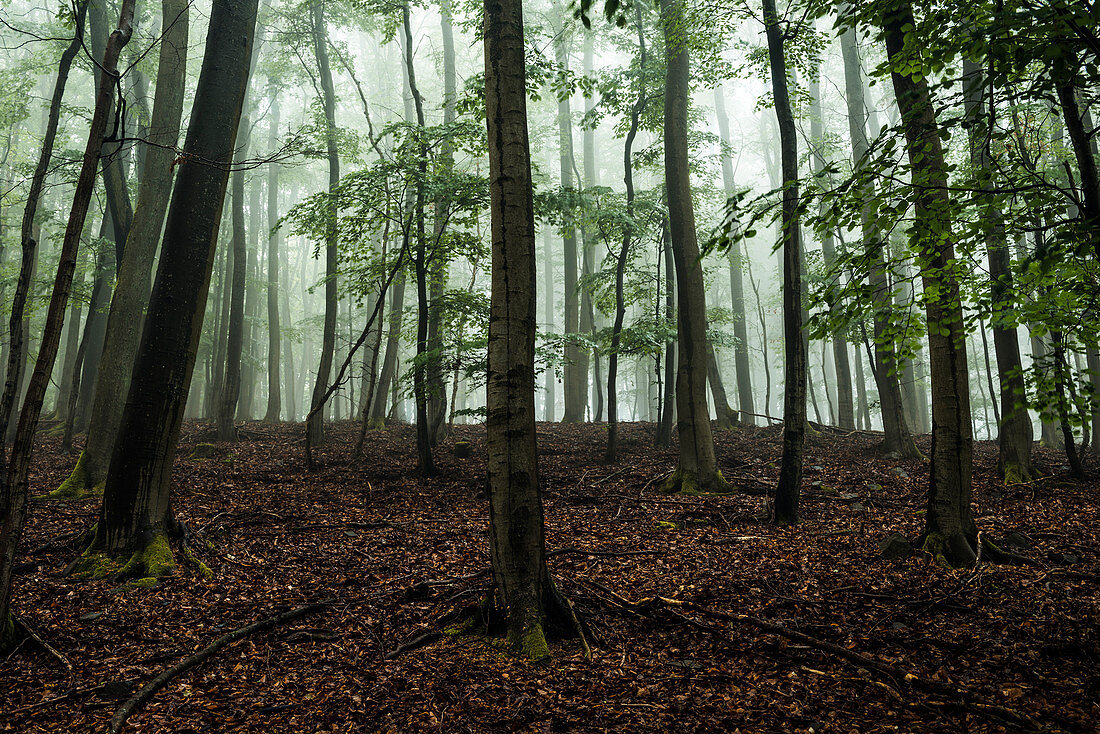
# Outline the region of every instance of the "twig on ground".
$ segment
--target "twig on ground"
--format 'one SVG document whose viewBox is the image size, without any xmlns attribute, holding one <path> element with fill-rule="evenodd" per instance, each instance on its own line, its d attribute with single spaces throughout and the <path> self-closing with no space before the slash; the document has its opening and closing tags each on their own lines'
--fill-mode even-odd
<svg viewBox="0 0 1100 734">
<path fill-rule="evenodd" d="M 110 722 L 108 730 L 109 734 L 119 734 L 132 714 L 151 699 L 153 695 L 175 677 L 197 666 L 225 647 L 256 632 L 268 630 L 282 624 L 320 611 L 330 605 L 329 600 L 302 606 L 245 626 L 224 635 L 195 654 L 188 657 L 158 675 L 118 708 Z"/>
</svg>

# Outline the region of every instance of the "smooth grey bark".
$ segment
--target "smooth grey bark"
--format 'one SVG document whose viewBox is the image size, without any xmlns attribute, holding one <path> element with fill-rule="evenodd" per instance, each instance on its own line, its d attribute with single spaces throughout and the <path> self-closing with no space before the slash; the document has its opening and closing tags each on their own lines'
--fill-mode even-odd
<svg viewBox="0 0 1100 734">
<path fill-rule="evenodd" d="M 268 335 L 267 364 L 267 380 L 268 388 L 266 412 L 263 421 L 276 422 L 281 419 L 282 397 L 280 378 L 281 348 L 281 324 L 279 303 L 282 232 L 278 225 L 279 217 L 280 163 L 270 162 L 268 166 L 267 199 L 267 219 L 268 229 L 266 274 L 267 278 L 266 302 Z M 280 108 L 277 91 L 273 78 L 269 77 L 268 84 L 272 99 L 269 124 L 269 150 L 276 150 L 279 142 Z"/>
<path fill-rule="evenodd" d="M 855 428 L 853 389 L 847 342 L 843 332 L 833 333 L 831 344 L 834 371 L 837 385 L 837 426 L 850 431 Z M 826 167 L 826 158 L 823 151 L 824 141 L 824 126 L 819 80 L 816 76 L 810 83 L 810 91 L 813 107 L 811 114 L 811 127 L 810 134 L 815 172 L 820 175 Z M 827 273 L 834 273 L 836 257 L 833 229 L 828 229 L 821 238 L 823 264 Z M 834 282 L 839 285 L 840 275 L 836 274 Z M 835 308 L 834 304 L 830 303 L 827 308 Z M 823 213 L 825 205 L 822 201 L 821 208 Z"/>
<path fill-rule="evenodd" d="M 338 260 L 336 210 L 336 190 L 340 177 L 340 164 L 336 141 L 335 94 L 327 47 L 328 42 L 323 0 L 314 0 L 310 5 L 312 24 L 312 39 L 319 73 L 326 126 L 326 149 L 328 164 L 328 206 L 325 241 L 325 259 L 324 318 L 321 353 L 306 427 L 308 439 L 312 445 L 319 445 L 323 439 L 323 417 L 321 399 L 328 387 L 335 349 L 335 337 L 337 314 L 337 282 Z"/>
<path fill-rule="evenodd" d="M 985 81 L 982 67 L 965 58 L 963 66 L 971 166 L 979 180 L 975 201 L 983 228 L 990 276 L 991 302 L 991 322 L 999 385 L 998 445 L 999 449 L 998 470 L 1004 482 L 1014 484 L 1030 481 L 1032 477 L 1031 452 L 1033 437 L 1031 420 L 1027 410 L 1022 361 L 1014 318 L 1013 283 L 1007 236 L 1002 214 L 992 201 L 989 178 L 993 174 L 988 125 L 986 118 Z M 996 394 L 990 379 L 990 397 Z M 988 371 L 988 348 L 984 354 Z M 983 345 L 986 339 L 983 323 L 982 333 Z"/>
<path fill-rule="evenodd" d="M 95 551 L 119 559 L 129 557 L 121 572 L 154 577 L 172 571 L 168 535 L 176 529 L 170 510 L 170 477 L 201 331 L 231 161 L 248 80 L 258 0 L 214 0 L 206 45 L 183 151 L 177 169 L 148 316 L 106 482 L 105 495 L 88 561 L 96 565 Z"/>
<path fill-rule="evenodd" d="M 683 490 L 722 491 L 729 487 L 718 469 L 707 401 L 707 359 L 705 290 L 698 246 L 690 182 L 688 136 L 688 101 L 690 81 L 689 53 L 684 40 L 684 21 L 681 0 L 661 0 L 662 26 L 666 48 L 666 71 L 664 109 L 665 184 L 677 282 L 678 310 L 677 422 L 679 433 L 679 464 L 664 486 L 666 493 Z"/>
<path fill-rule="evenodd" d="M 121 416 L 141 335 L 144 308 L 148 301 L 152 268 L 171 191 L 176 146 L 178 142 L 183 104 L 189 31 L 189 6 L 186 0 L 162 0 L 161 9 L 163 32 L 161 37 L 153 109 L 146 135 L 148 143 L 136 207 L 104 327 L 101 366 L 96 372 L 85 447 L 77 466 L 58 492 L 67 496 L 80 495 L 101 485 L 105 479 Z"/>
<path fill-rule="evenodd" d="M 584 421 L 587 404 L 588 376 L 587 351 L 571 338 L 565 342 L 563 376 L 564 410 L 562 421 L 568 423 Z M 572 219 L 567 213 L 561 229 L 563 247 L 564 311 L 564 333 L 573 335 L 579 331 L 580 306 L 578 288 L 578 255 L 576 229 Z M 574 157 L 571 106 L 569 96 L 563 95 L 558 99 L 557 116 L 560 185 L 566 191 L 574 190 L 573 161 Z M 569 68 L 569 56 L 572 39 L 564 24 L 568 14 L 559 2 L 555 0 L 554 10 L 564 26 L 557 28 L 554 51 L 558 67 L 567 72 Z"/>
<path fill-rule="evenodd" d="M 870 271 L 868 275 L 873 309 L 874 333 L 874 361 L 872 365 L 873 376 L 878 389 L 884 434 L 883 451 L 907 457 L 920 456 L 905 420 L 901 391 L 898 380 L 898 361 L 889 322 L 889 316 L 893 306 L 886 268 L 884 243 L 875 221 L 874 214 L 869 203 L 861 212 L 864 251 L 869 261 Z M 841 47 L 844 66 L 846 99 L 854 168 L 859 169 L 864 165 L 864 159 L 869 147 L 866 131 L 867 111 L 855 32 L 847 27 L 841 37 Z M 867 189 L 865 196 L 869 201 L 874 192 Z"/>
<path fill-rule="evenodd" d="M 544 315 L 547 331 L 553 332 L 555 325 L 555 308 L 552 241 L 548 229 L 543 234 L 543 247 L 544 251 L 543 264 L 544 288 L 543 297 Z M 554 369 L 547 369 L 544 376 L 543 421 L 551 422 L 555 420 L 556 396 L 556 375 Z"/>
<path fill-rule="evenodd" d="M 736 342 L 734 349 L 735 367 L 739 414 L 737 422 L 743 425 L 753 425 L 756 410 L 752 392 L 751 365 L 749 359 L 747 327 L 747 314 L 745 304 L 740 243 L 736 249 L 732 248 L 728 254 L 731 301 L 731 309 L 734 321 L 734 335 Z M 727 149 L 732 145 L 728 117 L 725 107 L 725 93 L 723 87 L 715 87 L 715 108 L 721 142 Z M 721 166 L 724 191 L 728 196 L 734 194 L 735 184 L 733 166 L 728 149 L 722 151 Z"/>
</svg>

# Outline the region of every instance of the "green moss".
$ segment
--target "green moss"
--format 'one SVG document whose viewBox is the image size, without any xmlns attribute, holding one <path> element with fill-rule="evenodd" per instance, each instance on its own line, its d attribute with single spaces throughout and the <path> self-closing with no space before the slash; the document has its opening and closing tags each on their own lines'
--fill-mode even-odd
<svg viewBox="0 0 1100 734">
<path fill-rule="evenodd" d="M 1032 481 L 1029 475 L 1020 464 L 1016 462 L 1006 463 L 1003 468 L 1003 481 L 1005 485 L 1011 485 L 1022 484 Z"/>
<path fill-rule="evenodd" d="M 49 493 L 50 498 L 65 500 L 74 500 L 81 499 L 95 493 L 95 488 L 90 488 L 86 465 L 86 454 L 82 452 L 73 470 L 67 479 L 56 489 Z M 102 494 L 102 484 L 98 488 Z"/>
<path fill-rule="evenodd" d="M 190 460 L 203 460 L 211 458 L 214 454 L 215 449 L 215 445 L 211 443 L 201 443 L 196 445 L 189 457 Z"/>
<path fill-rule="evenodd" d="M 475 619 L 470 618 L 457 624 L 448 626 L 443 629 L 443 635 L 450 637 L 456 637 L 474 633 L 479 626 Z"/>
<path fill-rule="evenodd" d="M 385 428 L 385 419 L 380 417 L 371 417 L 368 421 L 367 428 L 371 430 L 380 430 Z"/>
<path fill-rule="evenodd" d="M 198 572 L 202 577 L 208 579 L 213 578 L 214 575 L 211 569 L 204 563 L 196 557 L 191 549 L 184 547 L 183 554 L 185 558 Z"/>
<path fill-rule="evenodd" d="M 120 562 L 102 551 L 89 549 L 84 551 L 73 567 L 72 576 L 83 579 L 103 579 L 117 576 L 122 566 Z"/>
<path fill-rule="evenodd" d="M 128 586 L 136 588 L 141 588 L 150 589 L 156 587 L 159 581 L 154 577 L 143 577 L 128 582 Z"/>
<path fill-rule="evenodd" d="M 0 654 L 5 654 L 16 646 L 20 640 L 20 636 L 18 635 L 14 617 L 9 612 L 3 620 L 0 620 Z"/>
<path fill-rule="evenodd" d="M 123 577 L 160 577 L 170 575 L 175 571 L 176 565 L 172 550 L 166 534 L 162 533 L 157 533 L 150 542 L 140 549 L 134 552 L 126 563 L 119 571 L 119 575 Z"/>
<path fill-rule="evenodd" d="M 687 472 L 678 467 L 661 488 L 662 492 L 668 494 L 677 493 L 688 496 L 727 496 L 733 494 L 732 487 L 724 478 L 721 471 L 717 471 L 707 482 L 700 482 L 698 476 L 693 472 Z"/>
<path fill-rule="evenodd" d="M 518 635 L 518 639 L 510 639 L 511 644 L 528 660 L 534 662 L 540 662 L 548 660 L 551 656 L 542 625 L 537 623 L 531 625 Z"/>
<path fill-rule="evenodd" d="M 680 526 L 678 523 L 669 521 L 655 521 L 655 525 L 657 528 L 673 530 L 679 530 Z"/>
</svg>

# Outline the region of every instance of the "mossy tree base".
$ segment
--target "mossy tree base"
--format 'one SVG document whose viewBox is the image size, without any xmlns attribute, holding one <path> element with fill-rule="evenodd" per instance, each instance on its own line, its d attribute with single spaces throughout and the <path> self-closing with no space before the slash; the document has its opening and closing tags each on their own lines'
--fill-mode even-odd
<svg viewBox="0 0 1100 734">
<path fill-rule="evenodd" d="M 5 619 L 0 620 L 0 656 L 5 656 L 18 645 L 21 639 L 14 617 L 9 613 Z"/>
<path fill-rule="evenodd" d="M 1000 468 L 1003 482 L 1005 486 L 1025 484 L 1031 482 L 1034 478 L 1031 471 L 1022 464 L 1014 462 L 1003 464 Z"/>
<path fill-rule="evenodd" d="M 467 610 L 460 619 L 448 628 L 451 634 L 478 634 L 503 640 L 504 645 L 511 654 L 531 663 L 545 664 L 553 657 L 550 646 L 551 642 L 557 640 L 579 640 L 586 657 L 590 657 L 591 652 L 586 639 L 585 628 L 568 599 L 563 597 L 551 580 L 543 594 L 542 614 L 523 614 L 526 621 L 523 625 L 512 624 L 498 592 L 492 591 L 478 604 Z"/>
<path fill-rule="evenodd" d="M 662 493 L 669 494 L 677 493 L 692 496 L 700 496 L 730 494 L 733 492 L 733 488 L 724 478 L 721 472 L 716 470 L 714 474 L 708 477 L 700 477 L 697 473 L 684 470 L 679 466 L 661 487 Z"/>
<path fill-rule="evenodd" d="M 368 430 L 380 430 L 386 428 L 386 422 L 385 418 L 379 417 L 371 417 L 367 422 L 367 426 Z"/>
<path fill-rule="evenodd" d="M 93 485 L 87 470 L 86 455 L 82 452 L 70 476 L 55 490 L 49 493 L 50 498 L 61 500 L 78 500 L 88 497 L 104 495 L 105 480 Z"/>
<path fill-rule="evenodd" d="M 962 533 L 957 533 L 947 536 L 939 532 L 930 532 L 924 538 L 922 544 L 923 551 L 927 554 L 940 566 L 950 569 L 956 569 L 972 567 L 977 562 L 976 543 Z"/>
<path fill-rule="evenodd" d="M 161 578 L 175 574 L 177 566 L 167 534 L 159 532 L 139 548 L 126 555 L 116 556 L 92 547 L 85 551 L 72 567 L 71 572 L 76 578 L 91 579 L 113 579 L 117 580 Z"/>
</svg>

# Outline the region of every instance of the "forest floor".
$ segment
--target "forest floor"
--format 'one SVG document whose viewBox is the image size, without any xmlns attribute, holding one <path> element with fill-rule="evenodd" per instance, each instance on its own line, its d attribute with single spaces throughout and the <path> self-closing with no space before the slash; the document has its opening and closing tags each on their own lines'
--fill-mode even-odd
<svg viewBox="0 0 1100 734">
<path fill-rule="evenodd" d="M 777 427 L 716 432 L 721 468 L 730 481 L 749 491 L 728 496 L 662 496 L 656 487 L 675 462 L 675 452 L 652 449 L 652 424 L 623 424 L 621 462 L 611 467 L 601 460 L 606 431 L 599 425 L 537 425 L 550 551 L 550 568 L 591 629 L 591 660 L 574 641 L 556 643 L 550 664 L 524 663 L 480 637 L 451 635 L 387 659 L 399 646 L 438 628 L 442 615 L 479 597 L 488 582 L 483 426 L 461 426 L 437 451 L 439 479 L 418 478 L 413 432 L 405 425 L 369 433 L 363 458 L 349 461 L 357 430 L 351 423 L 334 427 L 314 473 L 303 468 L 301 426 L 248 423 L 239 443 L 216 444 L 209 459 L 190 458 L 209 427 L 187 424 L 173 475 L 175 513 L 190 526 L 196 555 L 214 571 L 208 579 L 186 564 L 153 588 L 71 579 L 61 573 L 75 553 L 59 542 L 91 524 L 97 501 L 32 501 L 15 601 L 20 616 L 72 666 L 28 643 L 0 663 L 0 732 L 102 732 L 119 704 L 153 677 L 231 630 L 308 602 L 328 600 L 322 611 L 234 643 L 172 681 L 129 719 L 127 732 L 796 732 L 992 732 L 1027 728 L 1004 717 L 1006 708 L 1052 730 L 1082 732 L 1100 729 L 1100 481 L 1071 482 L 1061 454 L 1037 451 L 1042 480 L 1028 486 L 999 487 L 992 444 L 976 446 L 975 507 L 979 529 L 997 539 L 1014 530 L 1030 540 L 1029 565 L 945 571 L 918 553 L 899 561 L 882 561 L 877 544 L 893 530 L 915 539 L 921 528 L 928 465 L 877 456 L 874 434 L 820 433 L 808 445 L 800 526 L 777 529 L 764 520 L 762 491 L 775 483 L 782 441 Z M 830 651 L 703 612 L 750 615 L 866 656 L 887 668 L 869 670 Z M 56 439 L 43 438 L 31 478 L 35 495 L 56 487 L 76 463 Z M 630 611 L 624 603 L 657 596 L 681 600 L 688 606 L 647 605 Z M 473 459 L 454 457 L 455 439 L 473 444 Z"/>
</svg>

